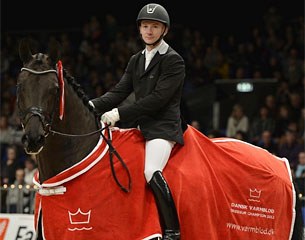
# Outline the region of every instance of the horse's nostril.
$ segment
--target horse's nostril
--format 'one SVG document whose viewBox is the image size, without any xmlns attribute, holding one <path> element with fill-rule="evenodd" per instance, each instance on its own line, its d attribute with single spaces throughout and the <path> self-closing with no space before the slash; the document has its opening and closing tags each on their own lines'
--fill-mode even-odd
<svg viewBox="0 0 305 240">
<path fill-rule="evenodd" d="M 45 139 L 43 135 L 40 135 L 37 140 L 37 142 L 36 140 L 37 145 L 43 145 L 44 143 L 44 139 Z"/>
<path fill-rule="evenodd" d="M 27 134 L 24 134 L 21 139 L 21 141 L 24 145 L 27 141 L 28 142 L 29 137 L 28 136 Z"/>
<path fill-rule="evenodd" d="M 45 141 L 44 139 L 45 139 L 43 135 L 39 135 L 35 137 L 33 137 L 29 136 L 31 135 L 25 134 L 23 135 L 21 140 L 23 144 L 25 147 L 29 147 L 33 148 L 40 147 L 43 145 L 44 145 Z"/>
</svg>

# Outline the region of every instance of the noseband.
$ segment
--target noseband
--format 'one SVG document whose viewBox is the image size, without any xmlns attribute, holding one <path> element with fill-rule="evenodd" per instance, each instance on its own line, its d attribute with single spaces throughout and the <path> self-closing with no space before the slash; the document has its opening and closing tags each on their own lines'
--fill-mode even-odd
<svg viewBox="0 0 305 240">
<path fill-rule="evenodd" d="M 40 107 L 39 107 L 34 106 L 30 107 L 24 111 L 20 111 L 19 114 L 21 119 L 22 125 L 23 128 L 33 116 L 38 116 L 41 123 L 42 123 L 44 131 L 45 131 L 45 137 L 49 134 L 54 112 L 55 106 L 54 107 L 52 113 L 45 111 Z M 21 67 L 21 71 L 26 71 L 37 75 L 41 75 L 49 73 L 55 73 L 57 77 L 57 72 L 55 69 L 51 69 L 42 71 L 38 71 L 28 68 L 23 67 L 22 69 Z"/>
</svg>

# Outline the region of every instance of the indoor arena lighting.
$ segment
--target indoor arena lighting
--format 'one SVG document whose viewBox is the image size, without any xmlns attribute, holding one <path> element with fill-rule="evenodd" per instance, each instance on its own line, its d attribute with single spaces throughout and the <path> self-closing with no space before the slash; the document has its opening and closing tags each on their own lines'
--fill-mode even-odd
<svg viewBox="0 0 305 240">
<path fill-rule="evenodd" d="M 249 82 L 239 82 L 241 83 L 237 83 L 236 88 L 237 91 L 240 92 L 252 92 L 254 87 L 253 88 L 253 84 Z"/>
<path fill-rule="evenodd" d="M 9 185 L 7 184 L 3 184 L 1 188 L 6 189 L 16 189 L 14 188 L 22 189 L 24 188 L 30 190 L 30 189 L 34 189 L 37 190 L 38 188 L 36 185 L 32 186 L 28 184 L 26 185 L 20 185 L 22 184 L 17 185 L 17 186 L 13 184 Z"/>
</svg>

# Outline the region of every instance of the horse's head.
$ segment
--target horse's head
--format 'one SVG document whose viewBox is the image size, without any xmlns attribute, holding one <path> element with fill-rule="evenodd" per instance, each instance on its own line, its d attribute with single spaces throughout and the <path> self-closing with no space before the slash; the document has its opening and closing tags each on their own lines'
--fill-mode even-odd
<svg viewBox="0 0 305 240">
<path fill-rule="evenodd" d="M 28 42 L 27 40 L 22 40 L 19 47 L 19 54 L 23 64 L 23 66 L 17 80 L 17 101 L 19 113 L 24 130 L 24 135 L 22 139 L 25 151 L 29 154 L 38 154 L 43 147 L 51 122 L 59 100 L 59 85 L 56 67 L 56 63 L 59 58 L 59 49 L 57 44 L 51 46 L 48 54 L 39 53 L 32 55 Z"/>
</svg>

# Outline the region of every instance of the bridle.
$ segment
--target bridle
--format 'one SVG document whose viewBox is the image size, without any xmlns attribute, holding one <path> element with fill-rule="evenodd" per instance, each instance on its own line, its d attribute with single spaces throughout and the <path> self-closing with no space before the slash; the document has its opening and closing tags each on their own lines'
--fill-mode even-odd
<svg viewBox="0 0 305 240">
<path fill-rule="evenodd" d="M 45 132 L 45 138 L 49 135 L 51 128 L 52 121 L 55 109 L 55 103 L 52 112 L 50 113 L 44 110 L 40 107 L 34 106 L 28 108 L 24 111 L 20 111 L 19 102 L 17 98 L 17 103 L 19 110 L 19 115 L 21 119 L 21 123 L 23 128 L 24 129 L 29 120 L 34 116 L 38 116 L 41 123 Z M 41 75 L 49 73 L 55 73 L 57 77 L 57 72 L 55 69 L 51 69 L 42 71 L 38 71 L 28 68 L 24 67 L 20 69 L 22 70 L 20 71 L 26 71 L 37 75 Z"/>
<path fill-rule="evenodd" d="M 54 105 L 51 113 L 45 111 L 40 107 L 33 106 L 28 108 L 24 111 L 20 111 L 18 100 L 17 98 L 17 104 L 19 109 L 19 113 L 21 120 L 23 129 L 24 129 L 29 120 L 34 116 L 38 116 L 41 123 L 42 123 L 45 133 L 44 137 L 46 138 L 50 133 L 69 137 L 79 137 L 90 136 L 99 133 L 103 138 L 106 142 L 109 147 L 110 161 L 111 170 L 115 181 L 121 189 L 125 192 L 130 192 L 131 188 L 131 176 L 128 168 L 126 164 L 121 157 L 112 144 L 111 134 L 108 125 L 107 125 L 96 130 L 88 133 L 82 134 L 72 134 L 64 133 L 56 131 L 51 128 L 52 124 L 53 117 L 55 110 L 55 106 L 58 102 L 57 100 Z M 118 179 L 114 168 L 113 155 L 115 155 L 118 159 L 127 173 L 128 179 L 128 186 L 126 187 L 123 186 Z M 20 71 L 26 71 L 37 75 L 41 75 L 49 73 L 55 73 L 58 79 L 58 73 L 55 69 L 51 69 L 42 71 L 37 71 L 29 68 L 23 67 Z M 104 129 L 108 129 L 108 139 L 103 133 Z"/>
<path fill-rule="evenodd" d="M 51 132 L 54 136 L 56 134 L 58 135 L 72 137 L 83 137 L 93 135 L 100 132 L 106 128 L 100 128 L 94 131 L 88 133 L 82 134 L 71 134 L 59 132 L 52 129 L 52 122 L 55 109 L 55 107 L 58 103 L 58 101 L 56 101 L 53 108 L 52 112 L 50 113 L 44 110 L 40 107 L 34 106 L 30 107 L 24 111 L 19 110 L 19 115 L 21 119 L 23 129 L 33 115 L 34 116 L 38 116 L 41 123 L 45 132 L 45 137 L 47 137 Z M 42 71 L 38 71 L 28 68 L 23 67 L 20 71 L 27 71 L 29 72 L 37 75 L 41 75 L 49 73 L 55 73 L 58 78 L 58 73 L 55 69 L 51 69 Z M 18 103 L 18 98 L 17 101 Z"/>
</svg>

